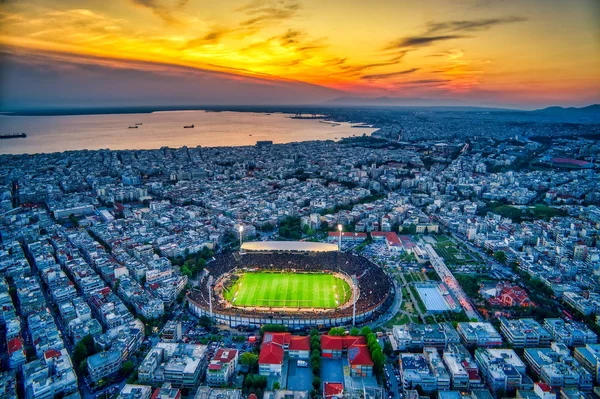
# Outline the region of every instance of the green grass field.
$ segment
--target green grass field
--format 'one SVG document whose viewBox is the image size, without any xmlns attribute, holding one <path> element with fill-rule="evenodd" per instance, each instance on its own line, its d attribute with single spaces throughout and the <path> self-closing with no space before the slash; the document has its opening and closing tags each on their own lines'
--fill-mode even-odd
<svg viewBox="0 0 600 399">
<path fill-rule="evenodd" d="M 229 290 L 224 291 L 224 298 L 236 306 L 249 307 L 274 307 L 303 308 L 335 308 L 349 300 L 352 294 L 349 284 L 343 280 L 330 274 L 308 274 L 286 273 L 251 272 L 242 274 Z"/>
<path fill-rule="evenodd" d="M 436 251 L 448 264 L 459 265 L 464 265 L 472 263 L 476 263 L 477 261 L 469 252 L 457 247 L 455 243 L 448 238 L 440 235 L 441 236 L 435 236 L 437 243 L 433 245 Z"/>
</svg>

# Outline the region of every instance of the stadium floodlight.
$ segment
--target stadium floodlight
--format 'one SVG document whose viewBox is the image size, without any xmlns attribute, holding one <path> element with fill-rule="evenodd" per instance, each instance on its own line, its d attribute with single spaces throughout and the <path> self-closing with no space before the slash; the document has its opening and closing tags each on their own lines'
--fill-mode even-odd
<svg viewBox="0 0 600 399">
<path fill-rule="evenodd" d="M 338 224 L 339 237 L 338 248 L 340 252 L 341 250 L 341 244 L 342 236 L 343 226 L 342 224 Z"/>
<path fill-rule="evenodd" d="M 240 249 L 240 253 L 242 250 L 242 234 L 244 230 L 244 227 L 241 223 L 238 228 L 239 232 Z"/>
</svg>

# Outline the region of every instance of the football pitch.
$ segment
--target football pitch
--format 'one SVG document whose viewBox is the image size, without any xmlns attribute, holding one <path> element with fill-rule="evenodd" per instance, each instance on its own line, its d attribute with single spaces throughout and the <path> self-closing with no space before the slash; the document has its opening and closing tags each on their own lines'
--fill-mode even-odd
<svg viewBox="0 0 600 399">
<path fill-rule="evenodd" d="M 312 274 L 253 272 L 249 272 L 241 275 L 229 290 L 224 291 L 224 298 L 236 306 L 247 307 L 314 308 L 328 309 L 335 308 L 350 300 L 352 294 L 349 284 L 345 281 L 330 274 L 316 273 Z"/>
</svg>

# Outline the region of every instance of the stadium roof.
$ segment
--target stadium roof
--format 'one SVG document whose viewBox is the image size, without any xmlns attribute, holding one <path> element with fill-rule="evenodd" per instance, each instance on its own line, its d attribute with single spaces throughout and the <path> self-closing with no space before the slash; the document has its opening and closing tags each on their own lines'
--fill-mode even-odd
<svg viewBox="0 0 600 399">
<path fill-rule="evenodd" d="M 311 242 L 291 241 L 258 241 L 256 242 L 246 242 L 242 244 L 242 250 L 249 251 L 275 251 L 298 252 L 327 252 L 338 251 L 338 246 L 335 244 Z"/>
</svg>

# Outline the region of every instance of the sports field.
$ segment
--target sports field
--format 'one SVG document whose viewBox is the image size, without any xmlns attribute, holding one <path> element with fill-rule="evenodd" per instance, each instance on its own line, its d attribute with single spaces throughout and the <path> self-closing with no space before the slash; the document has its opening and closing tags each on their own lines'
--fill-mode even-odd
<svg viewBox="0 0 600 399">
<path fill-rule="evenodd" d="M 443 258 L 446 263 L 453 265 L 465 265 L 475 263 L 477 263 L 477 261 L 472 254 L 457 245 L 447 237 L 442 235 L 437 235 L 439 236 L 434 236 L 437 242 L 434 246 L 437 253 Z"/>
<path fill-rule="evenodd" d="M 335 308 L 351 299 L 350 285 L 345 281 L 330 274 L 317 273 L 313 274 L 251 272 L 242 274 L 229 290 L 224 291 L 224 298 L 236 306 L 251 307 L 277 307 L 300 308 L 323 308 L 327 309 Z"/>
</svg>

